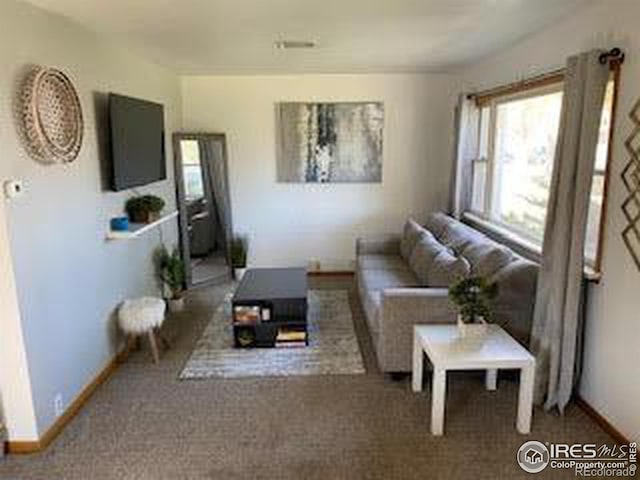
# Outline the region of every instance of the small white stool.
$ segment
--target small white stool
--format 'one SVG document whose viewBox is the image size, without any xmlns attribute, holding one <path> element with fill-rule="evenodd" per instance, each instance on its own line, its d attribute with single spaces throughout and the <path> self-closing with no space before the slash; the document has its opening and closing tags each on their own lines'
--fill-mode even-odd
<svg viewBox="0 0 640 480">
<path fill-rule="evenodd" d="M 152 297 L 139 297 L 141 298 L 129 299 L 123 302 L 120 307 L 118 313 L 119 324 L 122 330 L 132 339 L 136 339 L 140 336 L 146 334 L 148 337 L 153 357 L 154 363 L 159 363 L 159 355 L 155 335 L 156 330 L 160 328 L 165 318 L 166 302 L 160 298 Z M 160 339 L 165 346 L 168 346 L 166 341 L 160 335 Z"/>
</svg>

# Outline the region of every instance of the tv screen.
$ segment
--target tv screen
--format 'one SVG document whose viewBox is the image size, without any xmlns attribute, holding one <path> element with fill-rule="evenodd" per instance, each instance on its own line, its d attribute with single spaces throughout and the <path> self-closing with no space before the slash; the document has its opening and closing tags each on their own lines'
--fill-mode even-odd
<svg viewBox="0 0 640 480">
<path fill-rule="evenodd" d="M 109 100 L 109 111 L 112 161 L 112 177 L 111 181 L 112 189 L 118 191 L 166 179 L 166 167 L 164 155 L 164 118 L 162 105 L 151 102 L 110 93 Z"/>
</svg>

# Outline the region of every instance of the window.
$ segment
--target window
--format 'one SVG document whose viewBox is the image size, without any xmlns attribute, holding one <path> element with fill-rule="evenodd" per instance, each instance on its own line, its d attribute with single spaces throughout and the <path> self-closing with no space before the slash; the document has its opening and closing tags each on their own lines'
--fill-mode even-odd
<svg viewBox="0 0 640 480">
<path fill-rule="evenodd" d="M 471 203 L 472 212 L 495 225 L 509 231 L 528 245 L 542 246 L 546 216 L 562 103 L 562 81 L 514 93 L 494 97 L 480 103 L 478 157 L 473 163 L 473 177 Z M 590 203 L 585 252 L 586 263 L 592 267 L 597 267 L 603 206 L 606 189 L 606 175 L 609 152 L 609 142 L 615 93 L 615 83 L 613 79 L 608 83 L 602 117 Z"/>
<path fill-rule="evenodd" d="M 181 155 L 183 166 L 183 172 L 185 191 L 185 197 L 187 201 L 193 201 L 204 197 L 203 175 L 200 160 L 200 154 L 198 140 L 180 140 Z"/>
<path fill-rule="evenodd" d="M 604 203 L 606 198 L 607 176 L 607 171 L 610 153 L 610 143 L 614 120 L 613 116 L 617 90 L 617 84 L 614 78 L 608 83 L 599 131 L 599 141 L 596 153 L 595 167 L 592 185 L 588 218 L 585 250 L 585 254 L 588 264 L 598 270 L 600 269 L 600 245 L 604 221 Z"/>
</svg>

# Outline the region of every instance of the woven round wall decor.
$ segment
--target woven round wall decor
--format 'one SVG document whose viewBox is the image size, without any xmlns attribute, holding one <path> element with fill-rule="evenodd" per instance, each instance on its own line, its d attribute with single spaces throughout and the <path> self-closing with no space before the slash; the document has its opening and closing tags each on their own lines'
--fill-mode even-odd
<svg viewBox="0 0 640 480">
<path fill-rule="evenodd" d="M 60 71 L 52 68 L 37 67 L 26 79 L 22 92 L 22 102 L 23 118 L 26 140 L 31 154 L 39 161 L 46 163 L 68 163 L 74 161 L 77 157 L 81 148 L 83 137 L 83 119 L 81 105 L 75 89 L 68 77 Z"/>
</svg>

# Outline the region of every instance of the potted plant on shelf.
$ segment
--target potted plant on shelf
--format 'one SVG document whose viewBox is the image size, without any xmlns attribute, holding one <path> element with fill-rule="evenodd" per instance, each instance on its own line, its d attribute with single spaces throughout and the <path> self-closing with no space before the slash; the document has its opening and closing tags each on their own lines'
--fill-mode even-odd
<svg viewBox="0 0 640 480">
<path fill-rule="evenodd" d="M 159 276 L 165 287 L 168 294 L 167 300 L 168 306 L 170 312 L 181 312 L 184 308 L 184 294 L 185 272 L 184 263 L 178 248 L 174 248 L 171 253 L 163 245 L 159 252 Z"/>
<path fill-rule="evenodd" d="M 246 270 L 248 249 L 248 239 L 246 236 L 238 235 L 232 238 L 230 248 L 230 253 L 231 265 L 233 269 L 233 273 L 234 277 L 237 281 L 241 280 Z"/>
<path fill-rule="evenodd" d="M 125 205 L 125 209 L 132 223 L 152 223 L 160 218 L 160 213 L 166 204 L 163 199 L 154 195 L 144 195 L 129 198 Z"/>
<path fill-rule="evenodd" d="M 458 318 L 457 322 L 461 336 L 481 336 L 487 333 L 487 322 L 492 319 L 492 302 L 498 294 L 498 285 L 494 282 L 490 282 L 483 277 L 476 276 L 462 279 L 449 287 L 449 298 L 458 308 Z"/>
</svg>

